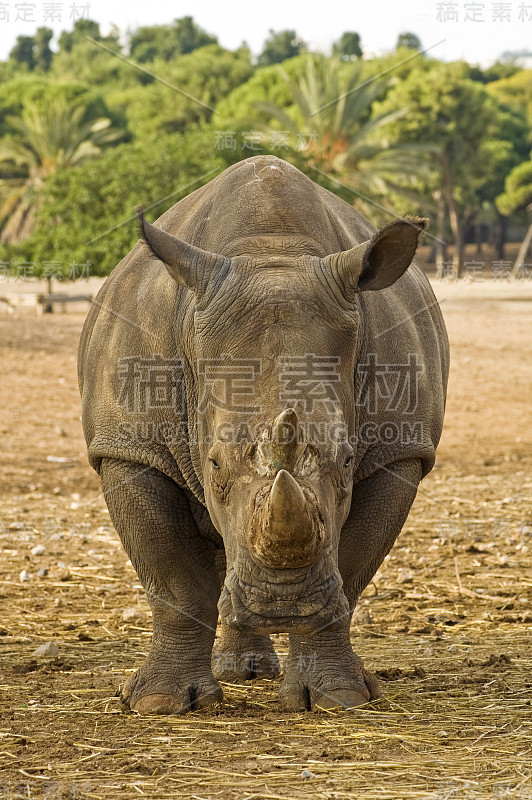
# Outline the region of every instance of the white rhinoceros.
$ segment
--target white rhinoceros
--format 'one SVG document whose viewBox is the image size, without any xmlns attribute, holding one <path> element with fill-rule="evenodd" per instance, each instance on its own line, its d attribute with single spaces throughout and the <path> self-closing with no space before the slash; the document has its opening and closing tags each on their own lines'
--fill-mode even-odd
<svg viewBox="0 0 532 800">
<path fill-rule="evenodd" d="M 442 317 L 428 282 L 413 258 L 425 219 L 397 219 L 379 231 L 343 200 L 320 187 L 288 163 L 273 156 L 258 156 L 235 164 L 202 188 L 181 200 L 150 226 L 140 217 L 143 237 L 106 280 L 87 318 L 80 343 L 79 376 L 90 464 L 99 472 L 111 518 L 144 587 L 153 612 L 153 638 L 149 655 L 123 689 L 123 700 L 140 713 L 172 713 L 205 706 L 223 697 L 216 678 L 231 679 L 279 674 L 279 664 L 268 633 L 287 631 L 291 640 L 279 696 L 288 709 L 359 705 L 379 695 L 378 683 L 350 648 L 350 618 L 358 598 L 400 533 L 423 476 L 432 468 L 442 426 L 448 366 L 448 344 Z M 219 614 L 222 632 L 212 652 Z"/>
</svg>

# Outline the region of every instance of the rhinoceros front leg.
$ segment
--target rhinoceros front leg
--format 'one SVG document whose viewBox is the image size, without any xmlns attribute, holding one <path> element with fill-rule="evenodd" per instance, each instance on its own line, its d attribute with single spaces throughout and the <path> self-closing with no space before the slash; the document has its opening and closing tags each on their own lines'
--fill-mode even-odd
<svg viewBox="0 0 532 800">
<path fill-rule="evenodd" d="M 215 563 L 216 544 L 200 535 L 191 513 L 186 494 L 172 480 L 157 470 L 125 461 L 104 459 L 101 468 L 102 486 L 112 521 L 144 587 L 153 613 L 153 636 L 149 654 L 137 672 L 127 680 L 122 693 L 122 700 L 139 713 L 180 713 L 222 700 L 222 690 L 211 672 L 211 655 L 218 615 L 217 604 L 220 588 Z"/>
<path fill-rule="evenodd" d="M 415 497 L 421 476 L 420 460 L 403 460 L 381 469 L 354 487 L 350 513 L 342 530 L 339 551 L 339 567 L 351 611 L 323 630 L 307 636 L 290 635 L 290 648 L 280 692 L 280 700 L 289 709 L 354 707 L 381 696 L 377 679 L 365 669 L 361 660 L 353 651 L 350 642 L 350 618 L 359 596 L 379 567 L 401 530 Z"/>
<path fill-rule="evenodd" d="M 217 680 L 232 682 L 236 680 L 249 680 L 257 678 L 274 678 L 280 674 L 280 663 L 269 636 L 242 632 L 230 628 L 221 621 L 219 635 L 215 642 L 212 657 L 213 673 Z M 199 529 L 211 538 L 216 538 L 217 534 L 206 508 L 198 503 L 197 498 L 191 497 L 190 504 L 193 516 Z M 225 552 L 223 547 L 216 552 L 216 563 L 220 586 L 224 583 L 227 568 Z"/>
</svg>

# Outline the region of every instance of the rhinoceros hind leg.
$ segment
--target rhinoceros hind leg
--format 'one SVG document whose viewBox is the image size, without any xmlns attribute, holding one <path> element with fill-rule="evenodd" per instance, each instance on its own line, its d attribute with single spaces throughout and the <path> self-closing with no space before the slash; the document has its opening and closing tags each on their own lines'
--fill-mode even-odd
<svg viewBox="0 0 532 800">
<path fill-rule="evenodd" d="M 255 635 L 233 630 L 222 623 L 221 636 L 214 646 L 212 663 L 214 676 L 219 680 L 230 682 L 237 680 L 249 680 L 257 678 L 274 678 L 280 675 L 280 664 L 269 635 Z"/>
</svg>

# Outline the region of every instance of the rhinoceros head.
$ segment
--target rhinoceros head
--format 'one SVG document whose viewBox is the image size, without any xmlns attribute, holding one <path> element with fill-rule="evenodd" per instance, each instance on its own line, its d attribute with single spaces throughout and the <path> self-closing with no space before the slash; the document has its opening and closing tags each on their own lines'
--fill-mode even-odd
<svg viewBox="0 0 532 800">
<path fill-rule="evenodd" d="M 173 278 L 195 294 L 193 360 L 196 364 L 198 444 L 206 504 L 213 523 L 224 539 L 228 570 L 218 606 L 223 620 L 232 627 L 262 632 L 293 630 L 313 632 L 349 612 L 338 565 L 339 536 L 350 509 L 356 449 L 356 418 L 354 380 L 361 335 L 357 296 L 360 291 L 384 289 L 402 275 L 413 259 L 419 234 L 428 221 L 416 219 L 395 221 L 352 249 L 321 257 L 302 254 L 228 257 L 199 249 L 144 221 L 140 212 L 143 238 L 156 256 L 163 261 Z"/>
</svg>

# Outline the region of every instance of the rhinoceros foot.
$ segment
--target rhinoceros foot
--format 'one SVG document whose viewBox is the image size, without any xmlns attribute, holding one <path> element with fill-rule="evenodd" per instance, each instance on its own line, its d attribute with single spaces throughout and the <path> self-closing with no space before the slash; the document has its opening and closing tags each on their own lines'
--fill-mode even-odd
<svg viewBox="0 0 532 800">
<path fill-rule="evenodd" d="M 350 650 L 330 647 L 329 652 L 319 647 L 313 648 L 310 639 L 295 646 L 291 643 L 290 652 L 285 668 L 285 675 L 280 688 L 279 697 L 282 704 L 287 710 L 329 710 L 335 708 L 354 708 L 379 698 L 381 694 L 378 679 L 364 668 L 361 659 Z"/>
<path fill-rule="evenodd" d="M 230 682 L 237 680 L 249 680 L 257 678 L 274 678 L 280 675 L 280 663 L 269 636 L 255 635 L 229 629 L 223 626 L 221 639 L 214 646 L 212 660 L 214 676 L 219 680 Z"/>
<path fill-rule="evenodd" d="M 147 661 L 126 681 L 121 694 L 121 700 L 124 705 L 141 714 L 181 714 L 223 701 L 223 692 L 218 683 L 210 673 L 193 675 L 189 670 L 173 671 L 171 675 L 163 673 Z"/>
</svg>

